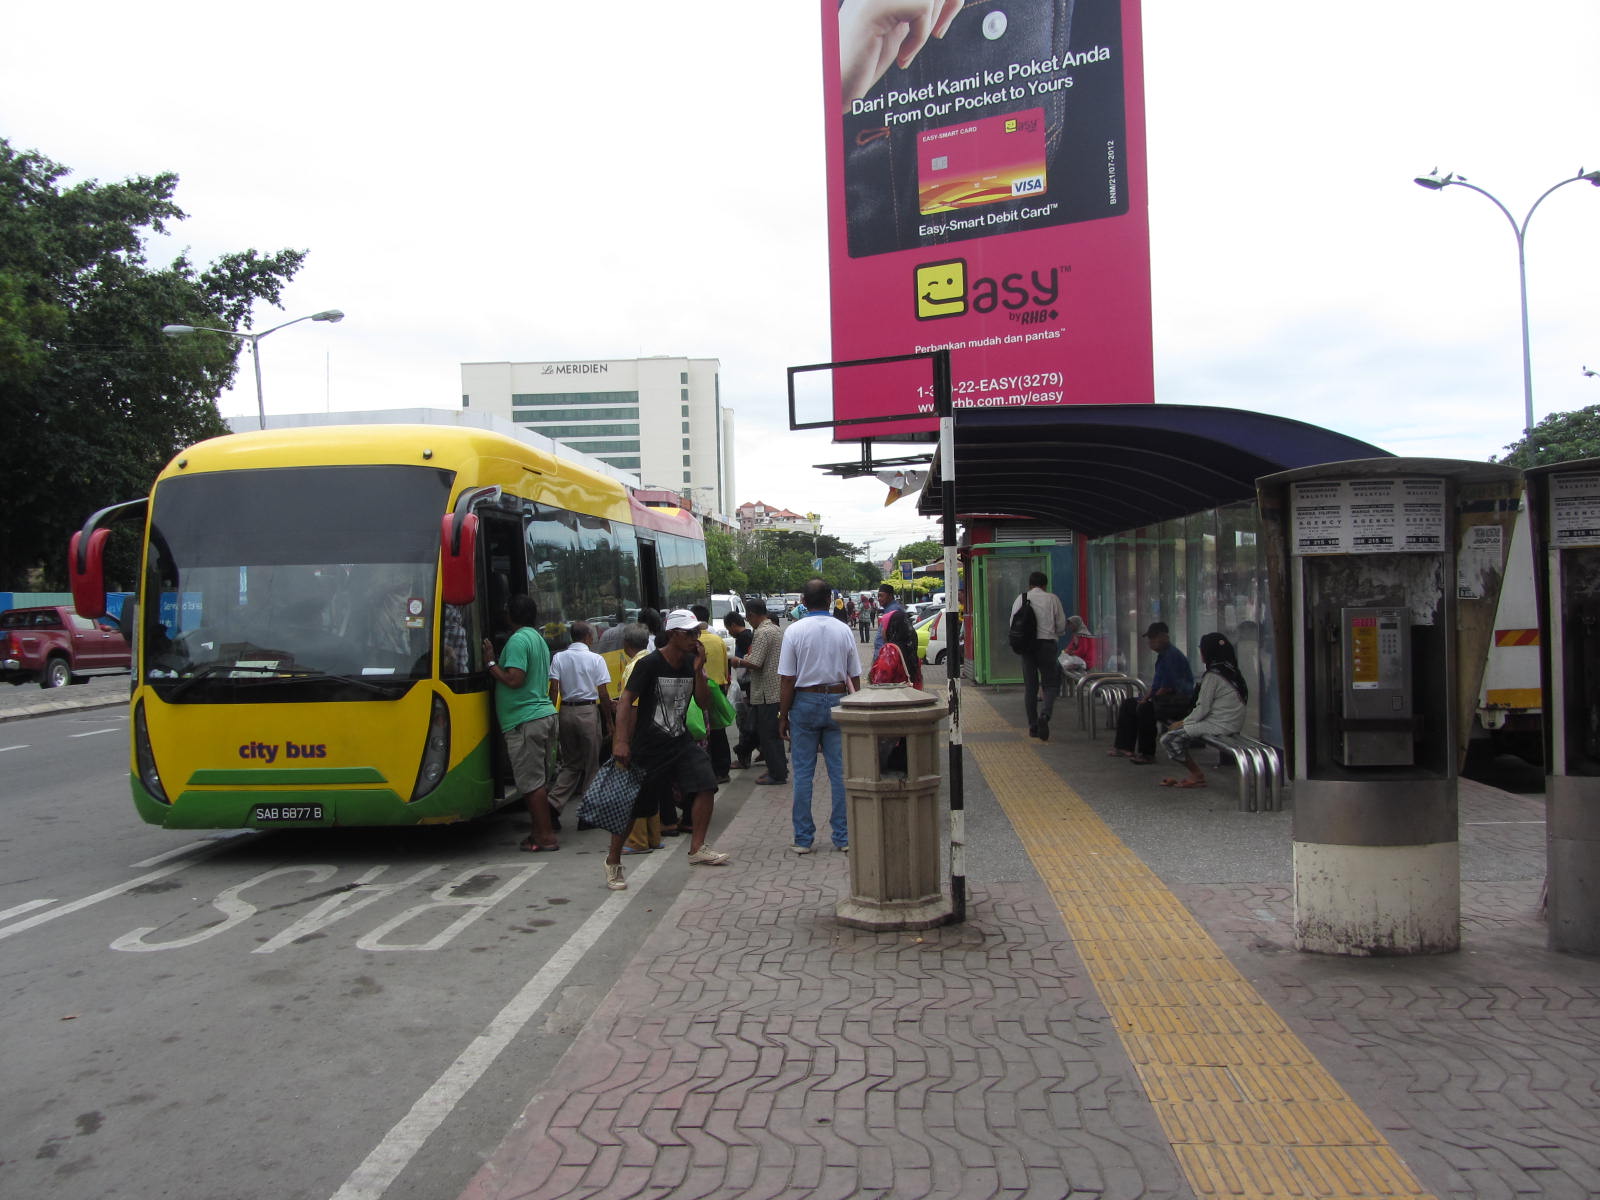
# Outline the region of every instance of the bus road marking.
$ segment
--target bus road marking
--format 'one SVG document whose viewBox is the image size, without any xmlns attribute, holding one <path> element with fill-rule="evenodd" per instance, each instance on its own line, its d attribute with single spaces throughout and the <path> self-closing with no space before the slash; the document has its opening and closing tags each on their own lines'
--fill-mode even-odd
<svg viewBox="0 0 1600 1200">
<path fill-rule="evenodd" d="M 0 747 L 0 753 L 29 748 L 28 744 L 18 744 L 15 745 Z"/>
<path fill-rule="evenodd" d="M 101 734 L 119 732 L 119 730 L 112 728 L 106 728 L 85 732 L 68 736 L 73 739 L 84 738 Z"/>
<path fill-rule="evenodd" d="M 641 887 L 667 862 L 667 854 L 651 855 L 641 866 L 629 868 L 629 891 L 610 892 L 588 919 L 568 938 L 477 1036 L 389 1132 L 333 1196 L 331 1200 L 378 1200 L 465 1096 L 633 900 Z"/>
</svg>

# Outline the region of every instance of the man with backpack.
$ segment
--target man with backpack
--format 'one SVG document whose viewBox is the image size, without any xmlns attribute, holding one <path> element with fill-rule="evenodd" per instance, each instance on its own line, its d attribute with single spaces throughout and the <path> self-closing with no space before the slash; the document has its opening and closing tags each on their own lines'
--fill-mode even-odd
<svg viewBox="0 0 1600 1200">
<path fill-rule="evenodd" d="M 1022 660 L 1024 706 L 1030 736 L 1049 741 L 1049 722 L 1061 684 L 1061 673 L 1057 656 L 1059 639 L 1067 633 L 1067 618 L 1059 597 L 1045 589 L 1047 578 L 1044 573 L 1035 571 L 1029 575 L 1029 590 L 1019 596 L 1011 611 L 1009 638 L 1011 648 Z M 1042 684 L 1043 704 L 1039 704 L 1038 695 Z"/>
</svg>

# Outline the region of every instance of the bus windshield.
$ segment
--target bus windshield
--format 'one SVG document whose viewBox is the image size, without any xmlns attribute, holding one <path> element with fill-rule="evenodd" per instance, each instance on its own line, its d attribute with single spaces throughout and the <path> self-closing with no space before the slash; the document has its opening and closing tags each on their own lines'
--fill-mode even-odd
<svg viewBox="0 0 1600 1200">
<path fill-rule="evenodd" d="M 145 595 L 144 625 L 146 678 L 167 701 L 196 702 L 374 698 L 401 694 L 414 680 L 431 676 L 435 633 L 434 599 L 441 516 L 446 512 L 454 473 L 424 466 L 362 465 L 224 471 L 164 480 L 154 492 Z"/>
</svg>

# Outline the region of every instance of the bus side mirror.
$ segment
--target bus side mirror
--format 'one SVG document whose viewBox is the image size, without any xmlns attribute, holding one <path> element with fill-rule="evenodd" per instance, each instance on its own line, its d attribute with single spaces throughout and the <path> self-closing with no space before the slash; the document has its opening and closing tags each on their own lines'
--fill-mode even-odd
<svg viewBox="0 0 1600 1200">
<path fill-rule="evenodd" d="M 69 546 L 69 576 L 75 611 L 81 616 L 93 619 L 105 617 L 107 613 L 103 566 L 104 546 L 110 535 L 110 529 L 101 528 L 92 531 L 85 541 L 82 530 L 73 534 Z"/>
<path fill-rule="evenodd" d="M 441 562 L 443 603 L 461 606 L 471 605 L 476 597 L 476 547 L 478 532 L 478 516 L 470 513 L 452 513 L 442 517 L 441 534 Z"/>
</svg>

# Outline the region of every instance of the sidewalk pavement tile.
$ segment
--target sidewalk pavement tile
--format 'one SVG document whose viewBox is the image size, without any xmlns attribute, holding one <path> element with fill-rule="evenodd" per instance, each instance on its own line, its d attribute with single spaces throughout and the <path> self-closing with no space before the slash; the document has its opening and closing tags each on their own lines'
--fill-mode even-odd
<svg viewBox="0 0 1600 1200">
<path fill-rule="evenodd" d="M 969 752 L 965 764 L 968 817 L 968 922 L 919 933 L 875 933 L 838 924 L 832 905 L 849 887 L 846 857 L 789 855 L 788 795 L 753 787 L 719 843 L 736 856 L 729 872 L 693 876 L 464 1197 L 657 1196 L 1189 1196 L 1251 1192 L 1238 1144 L 1172 1144 L 1157 1109 L 1183 1128 L 1185 1094 L 1274 1085 L 1273 1068 L 1165 1070 L 1141 1077 L 1080 954 L 1114 947 L 1118 923 L 1084 910 L 1100 942 L 1075 944 L 1048 887 Z M 1288 813 L 1238 813 L 1229 785 L 1175 796 L 1063 720 L 1050 744 L 1026 743 L 1016 690 L 984 693 L 992 714 L 965 726 L 971 737 L 1039 754 L 1136 858 L 1115 880 L 1148 868 L 1161 886 L 1128 910 L 1135 930 L 1156 919 L 1163 939 L 1193 922 L 1184 945 L 1215 944 L 1284 1030 L 1259 1040 L 1278 1059 L 1318 1061 L 1337 1084 L 1326 1100 L 1329 1131 L 1373 1124 L 1433 1196 L 1536 1194 L 1562 1199 L 1600 1195 L 1600 963 L 1546 951 L 1537 906 L 1543 867 L 1543 803 L 1462 781 L 1463 951 L 1429 958 L 1333 959 L 1293 951 Z M 1345 1147 L 1303 1147 L 1282 1162 L 1324 1196 L 1360 1182 Z M 1160 891 L 1182 902 L 1173 916 L 1160 913 Z M 1131 1045 L 1161 1048 L 1165 1035 L 1140 1035 Z"/>
</svg>

